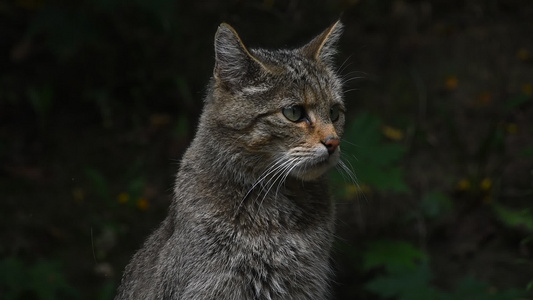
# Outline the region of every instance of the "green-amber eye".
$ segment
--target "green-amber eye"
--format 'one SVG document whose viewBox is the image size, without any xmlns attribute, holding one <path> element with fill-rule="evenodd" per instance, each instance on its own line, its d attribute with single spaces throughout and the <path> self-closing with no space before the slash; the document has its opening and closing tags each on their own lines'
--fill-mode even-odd
<svg viewBox="0 0 533 300">
<path fill-rule="evenodd" d="M 302 106 L 295 105 L 295 106 L 286 107 L 282 109 L 282 112 L 285 117 L 289 120 L 293 122 L 297 122 L 301 120 L 305 117 L 304 112 L 304 110 Z"/>
<path fill-rule="evenodd" d="M 339 112 L 339 108 L 338 106 L 334 106 L 330 108 L 330 118 L 332 122 L 336 122 L 339 118 L 340 114 Z"/>
</svg>

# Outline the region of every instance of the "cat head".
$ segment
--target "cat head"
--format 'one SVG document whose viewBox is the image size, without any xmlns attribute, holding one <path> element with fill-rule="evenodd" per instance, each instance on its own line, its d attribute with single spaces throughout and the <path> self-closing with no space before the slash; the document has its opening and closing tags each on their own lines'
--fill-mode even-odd
<svg viewBox="0 0 533 300">
<path fill-rule="evenodd" d="M 211 90 L 212 94 L 207 100 L 205 114 L 213 130 L 218 132 L 219 143 L 244 156 L 261 158 L 254 162 L 259 169 L 268 170 L 303 180 L 313 180 L 319 177 L 338 162 L 340 154 L 340 138 L 343 132 L 345 107 L 343 103 L 341 82 L 333 67 L 333 57 L 336 52 L 335 45 L 339 38 L 342 30 L 342 23 L 336 22 L 301 48 L 281 50 L 247 49 L 234 29 L 225 23 L 220 25 L 215 37 L 215 65 Z"/>
</svg>

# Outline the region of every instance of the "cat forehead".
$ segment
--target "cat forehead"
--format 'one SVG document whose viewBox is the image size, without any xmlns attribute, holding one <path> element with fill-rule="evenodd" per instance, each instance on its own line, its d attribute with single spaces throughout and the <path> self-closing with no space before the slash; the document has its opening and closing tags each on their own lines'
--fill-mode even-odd
<svg viewBox="0 0 533 300">
<path fill-rule="evenodd" d="M 316 85 L 318 80 L 323 84 L 333 83 L 335 89 L 337 79 L 333 72 L 330 72 L 327 66 L 324 65 L 305 57 L 297 50 L 277 50 L 251 49 L 251 53 L 261 61 L 267 65 L 272 66 L 275 71 L 275 73 L 285 84 L 289 82 L 295 83 Z"/>
<path fill-rule="evenodd" d="M 257 49 L 249 49 L 252 56 L 266 66 L 269 71 L 268 74 L 263 72 L 252 73 L 252 79 L 241 85 L 239 91 L 243 96 L 262 101 L 265 99 L 277 99 L 282 101 L 286 105 L 301 103 L 309 106 L 322 105 L 330 105 L 327 103 L 333 103 L 342 104 L 342 86 L 341 81 L 335 73 L 326 65 L 308 58 L 303 55 L 298 49 L 294 50 L 286 49 L 275 50 Z"/>
<path fill-rule="evenodd" d="M 283 49 L 279 50 L 252 49 L 250 52 L 260 60 L 268 65 L 274 66 L 278 68 L 284 69 L 284 73 L 290 75 L 292 74 L 301 76 L 302 74 L 311 73 L 318 73 L 321 71 L 319 67 L 316 62 L 310 60 L 302 55 L 299 51 L 295 50 L 287 50 Z"/>
</svg>

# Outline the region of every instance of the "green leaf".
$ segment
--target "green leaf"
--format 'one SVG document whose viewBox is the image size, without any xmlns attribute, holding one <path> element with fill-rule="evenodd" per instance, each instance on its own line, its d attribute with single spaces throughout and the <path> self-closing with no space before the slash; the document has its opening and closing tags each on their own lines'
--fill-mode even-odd
<svg viewBox="0 0 533 300">
<path fill-rule="evenodd" d="M 344 155 L 343 159 L 347 160 L 347 163 L 353 165 L 360 183 L 364 183 L 380 191 L 406 192 L 410 191 L 404 179 L 404 169 L 397 163 L 402 159 L 406 152 L 406 147 L 400 144 L 382 141 L 381 122 L 379 118 L 364 111 L 350 125 L 347 129 L 343 139 L 346 140 L 342 147 Z"/>
<path fill-rule="evenodd" d="M 502 222 L 511 227 L 521 227 L 533 232 L 533 211 L 527 208 L 519 210 L 515 210 L 496 204 L 492 206 L 494 210 Z"/>
<path fill-rule="evenodd" d="M 479 281 L 472 277 L 468 276 L 459 281 L 455 289 L 455 298 L 459 297 L 462 299 L 472 299 L 479 298 L 481 295 L 486 294 L 489 289 L 489 285 L 485 282 Z"/>
<path fill-rule="evenodd" d="M 79 298 L 79 296 L 75 289 L 70 286 L 66 281 L 59 263 L 54 261 L 45 260 L 29 266 L 25 264 L 20 260 L 16 258 L 6 258 L 0 262 L 0 285 L 2 292 L 2 299 L 10 300 L 23 299 L 20 297 L 28 292 L 34 293 L 38 299 L 47 300 L 59 299 L 68 294 L 68 299 Z"/>
<path fill-rule="evenodd" d="M 533 157 L 533 145 L 530 145 L 526 147 L 521 151 L 521 155 L 524 157 L 531 158 Z"/>
<path fill-rule="evenodd" d="M 146 181 L 144 177 L 139 177 L 132 179 L 128 184 L 128 191 L 130 195 L 134 198 L 140 197 L 143 193 L 146 186 Z"/>
<path fill-rule="evenodd" d="M 60 267 L 58 263 L 47 261 L 42 261 L 33 266 L 29 271 L 31 288 L 38 295 L 40 299 L 47 300 L 51 300 L 56 299 L 56 294 L 58 290 L 65 289 L 69 288 L 60 270 Z"/>
<path fill-rule="evenodd" d="M 369 244 L 367 250 L 364 254 L 364 258 L 363 269 L 368 270 L 377 267 L 383 266 L 389 273 L 394 273 L 400 270 L 411 269 L 415 269 L 417 261 L 424 261 L 427 259 L 427 255 L 422 251 L 418 249 L 411 244 L 403 241 L 379 240 Z"/>
<path fill-rule="evenodd" d="M 509 111 L 521 105 L 522 104 L 527 102 L 531 100 L 533 98 L 527 95 L 523 94 L 513 98 L 506 103 L 506 107 L 508 111 Z"/>
<path fill-rule="evenodd" d="M 446 211 L 449 211 L 452 207 L 452 201 L 447 196 L 442 193 L 438 192 L 429 192 L 424 194 L 420 203 L 422 211 L 425 216 L 429 218 L 434 218 Z"/>
<path fill-rule="evenodd" d="M 432 277 L 431 271 L 427 263 L 423 263 L 411 269 L 405 269 L 401 272 L 396 273 L 384 276 L 380 276 L 366 284 L 365 283 L 365 288 L 383 297 L 398 297 L 399 300 L 416 300 L 439 299 L 439 291 L 429 285 Z"/>
<path fill-rule="evenodd" d="M 533 280 L 532 280 L 527 284 L 526 289 L 528 291 L 533 291 Z"/>
</svg>

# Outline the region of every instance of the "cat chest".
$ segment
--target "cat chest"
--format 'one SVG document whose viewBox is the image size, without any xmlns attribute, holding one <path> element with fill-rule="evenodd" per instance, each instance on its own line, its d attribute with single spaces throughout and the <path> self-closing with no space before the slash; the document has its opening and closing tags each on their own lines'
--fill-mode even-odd
<svg viewBox="0 0 533 300">
<path fill-rule="evenodd" d="M 312 233 L 271 233 L 267 235 L 252 235 L 234 232 L 224 239 L 219 239 L 215 242 L 217 250 L 211 253 L 211 258 L 219 262 L 223 269 L 239 282 L 245 282 L 247 285 L 237 285 L 242 289 L 242 293 L 251 297 L 248 299 L 287 299 L 287 297 L 294 299 L 316 299 L 325 292 L 330 271 L 328 259 L 330 247 L 330 233 L 325 230 L 317 230 Z"/>
</svg>

